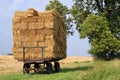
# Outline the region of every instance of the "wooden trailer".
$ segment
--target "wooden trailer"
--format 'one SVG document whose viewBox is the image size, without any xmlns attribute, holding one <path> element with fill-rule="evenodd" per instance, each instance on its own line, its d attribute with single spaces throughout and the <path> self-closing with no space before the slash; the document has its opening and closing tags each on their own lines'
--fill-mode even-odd
<svg viewBox="0 0 120 80">
<path fill-rule="evenodd" d="M 54 10 L 50 11 L 43 12 L 39 12 L 31 8 L 26 11 L 16 11 L 13 18 L 13 46 L 12 50 L 14 54 L 14 58 L 18 60 L 18 61 L 22 61 L 24 62 L 23 69 L 23 73 L 28 74 L 30 70 L 34 70 L 35 72 L 39 72 L 46 69 L 47 71 L 47 73 L 51 73 L 54 67 L 56 72 L 59 72 L 60 68 L 60 65 L 58 61 L 62 59 L 66 58 L 66 27 L 64 23 L 63 18 L 55 11 Z M 51 62 L 54 62 L 54 64 L 51 64 Z"/>
</svg>

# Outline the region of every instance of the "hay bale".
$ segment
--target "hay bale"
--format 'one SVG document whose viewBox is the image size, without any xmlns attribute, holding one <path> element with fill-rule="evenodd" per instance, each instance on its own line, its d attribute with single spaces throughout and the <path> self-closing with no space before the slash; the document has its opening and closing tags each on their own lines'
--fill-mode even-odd
<svg viewBox="0 0 120 80">
<path fill-rule="evenodd" d="M 28 24 L 23 22 L 20 23 L 14 24 L 13 25 L 13 30 L 18 30 L 16 29 L 21 30 L 22 29 L 23 30 L 28 28 Z"/>
<path fill-rule="evenodd" d="M 38 12 L 34 9 L 33 8 L 29 8 L 27 11 L 27 16 L 29 17 L 38 16 Z"/>
<path fill-rule="evenodd" d="M 12 21 L 15 25 L 15 23 L 20 23 L 21 21 L 21 17 L 14 17 L 12 20 Z"/>
<path fill-rule="evenodd" d="M 27 17 L 27 13 L 22 11 L 16 11 L 14 15 L 16 17 Z"/>
<path fill-rule="evenodd" d="M 14 54 L 14 57 L 18 60 L 23 60 L 23 47 L 25 47 L 25 59 L 28 60 L 38 60 L 42 59 L 42 53 L 41 48 L 26 48 L 29 47 L 36 47 L 47 46 L 46 50 L 45 48 L 45 53 L 44 58 L 47 59 L 62 59 L 66 57 L 66 27 L 64 23 L 63 19 L 56 11 L 38 12 L 35 10 L 31 8 L 26 11 L 16 11 L 14 16 L 13 19 L 13 46 L 12 50 Z"/>
<path fill-rule="evenodd" d="M 44 21 L 41 21 L 41 23 L 29 23 L 28 25 L 28 29 L 43 29 L 44 27 Z"/>
</svg>

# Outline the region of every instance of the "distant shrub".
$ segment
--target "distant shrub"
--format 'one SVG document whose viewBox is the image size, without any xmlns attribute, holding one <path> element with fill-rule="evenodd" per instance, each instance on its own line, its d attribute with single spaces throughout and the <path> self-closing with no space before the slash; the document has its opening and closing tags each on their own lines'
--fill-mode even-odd
<svg viewBox="0 0 120 80">
<path fill-rule="evenodd" d="M 13 55 L 13 53 L 9 53 L 6 55 Z"/>
</svg>

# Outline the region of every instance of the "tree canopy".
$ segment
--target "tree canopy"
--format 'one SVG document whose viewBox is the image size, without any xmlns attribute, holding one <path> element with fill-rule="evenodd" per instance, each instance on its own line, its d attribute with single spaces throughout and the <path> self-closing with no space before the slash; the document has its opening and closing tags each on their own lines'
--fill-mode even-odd
<svg viewBox="0 0 120 80">
<path fill-rule="evenodd" d="M 97 16 L 93 14 L 91 14 L 83 21 L 85 22 L 81 24 L 81 28 L 80 35 L 81 33 L 80 37 L 82 38 L 86 38 L 85 37 L 89 38 L 91 46 L 91 50 L 90 48 L 89 53 L 90 53 L 94 56 L 96 56 L 103 59 L 104 58 L 106 58 L 106 54 L 111 53 L 119 53 L 120 47 L 120 43 L 119 39 L 114 36 L 114 34 L 112 34 L 112 32 L 109 27 L 109 23 L 107 22 L 106 18 L 105 18 L 101 16 Z"/>
<path fill-rule="evenodd" d="M 120 0 L 74 0 L 74 4 L 71 10 L 71 13 L 74 18 L 73 18 L 76 22 L 77 26 L 76 26 L 78 31 L 79 31 L 81 39 L 82 38 L 86 38 L 86 36 L 89 40 L 90 45 L 91 43 L 91 50 L 90 48 L 89 53 L 97 57 L 102 58 L 100 57 L 104 58 L 106 57 L 105 55 L 109 53 L 113 53 L 117 54 L 117 57 L 120 53 L 119 54 L 120 48 L 120 30 Z"/>
</svg>

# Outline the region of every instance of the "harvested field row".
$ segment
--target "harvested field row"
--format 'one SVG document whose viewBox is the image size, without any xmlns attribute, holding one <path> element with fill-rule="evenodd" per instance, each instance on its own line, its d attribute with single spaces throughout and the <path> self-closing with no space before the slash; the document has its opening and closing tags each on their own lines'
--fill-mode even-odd
<svg viewBox="0 0 120 80">
<path fill-rule="evenodd" d="M 5 74 L 12 73 L 16 72 L 14 73 L 19 72 L 23 71 L 22 70 L 23 64 L 23 62 L 19 62 L 15 59 L 14 58 L 13 56 L 8 56 L 4 55 L 6 56 L 0 55 L 0 74 Z M 91 57 L 80 57 L 72 56 L 70 57 L 71 56 L 67 57 L 67 58 L 60 61 L 61 66 L 61 68 L 63 64 L 65 64 L 77 62 L 86 62 L 91 61 L 94 59 Z"/>
</svg>

